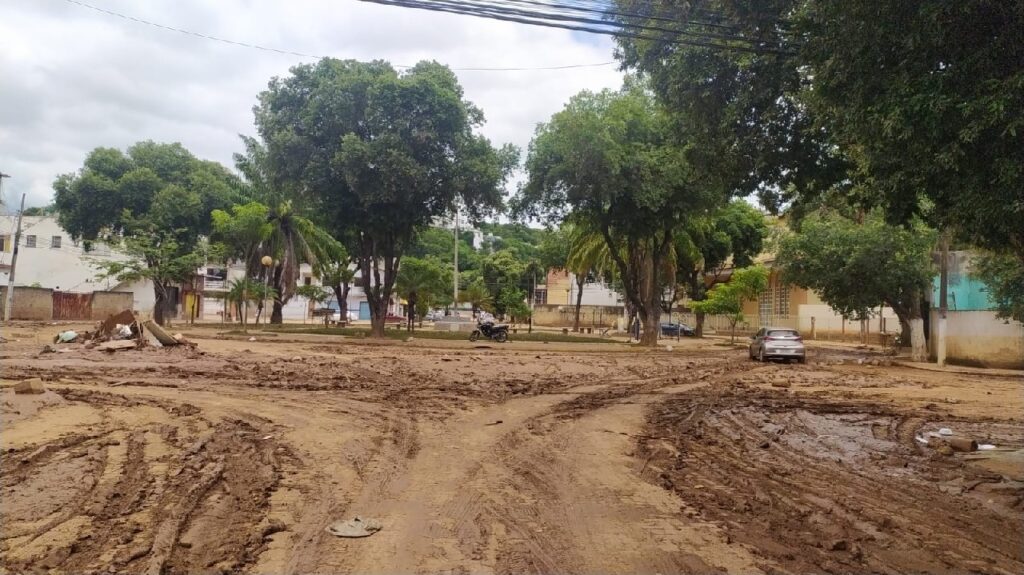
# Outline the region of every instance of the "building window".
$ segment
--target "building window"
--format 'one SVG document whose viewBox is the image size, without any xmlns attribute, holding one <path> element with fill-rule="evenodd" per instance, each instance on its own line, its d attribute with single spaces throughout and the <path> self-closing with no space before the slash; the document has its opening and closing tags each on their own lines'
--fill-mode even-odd
<svg viewBox="0 0 1024 575">
<path fill-rule="evenodd" d="M 790 293 L 788 286 L 779 282 L 776 288 L 777 290 L 777 307 L 775 311 L 775 315 L 787 318 L 790 314 Z"/>
<path fill-rule="evenodd" d="M 61 246 L 61 236 L 52 236 L 51 243 L 51 248 L 54 249 L 59 249 Z"/>
<path fill-rule="evenodd" d="M 536 289 L 534 293 L 534 303 L 537 305 L 547 305 L 547 289 Z"/>
<path fill-rule="evenodd" d="M 8 240 L 9 236 L 0 236 L 0 252 L 7 252 L 8 250 L 9 241 Z"/>
<path fill-rule="evenodd" d="M 30 248 L 35 248 L 36 244 L 37 236 L 35 235 L 27 235 L 25 241 L 25 247 Z"/>
<path fill-rule="evenodd" d="M 311 284 L 311 280 L 312 280 L 311 276 L 305 276 L 303 280 L 305 286 L 310 286 Z"/>
</svg>

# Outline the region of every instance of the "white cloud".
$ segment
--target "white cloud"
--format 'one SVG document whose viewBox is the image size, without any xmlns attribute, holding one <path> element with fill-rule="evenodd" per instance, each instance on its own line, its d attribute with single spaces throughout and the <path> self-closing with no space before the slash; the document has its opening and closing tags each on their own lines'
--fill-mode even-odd
<svg viewBox="0 0 1024 575">
<path fill-rule="evenodd" d="M 78 169 L 88 151 L 98 146 L 125 147 L 139 140 L 179 141 L 198 156 L 231 165 L 231 155 L 240 149 L 237 134 L 254 134 L 251 108 L 271 77 L 286 75 L 290 66 L 312 59 L 234 46 L 160 29 L 101 13 L 61 0 L 39 0 L 31 2 L 4 2 L 0 34 L 0 169 L 13 177 L 4 181 L 5 203 L 28 192 L 27 206 L 50 202 L 54 176 Z M 217 0 L 162 0 L 150 2 L 91 0 L 98 7 L 198 33 L 310 54 L 359 59 L 384 59 L 398 65 L 430 58 L 453 67 L 535 67 L 612 61 L 612 42 L 606 38 L 582 38 L 570 32 L 446 14 L 382 6 L 350 0 Z M 482 131 L 496 144 L 513 143 L 525 150 L 536 124 L 546 120 L 579 90 L 618 87 L 622 78 L 615 65 L 599 67 L 540 71 L 457 71 L 468 98 L 483 109 L 488 121 Z"/>
</svg>

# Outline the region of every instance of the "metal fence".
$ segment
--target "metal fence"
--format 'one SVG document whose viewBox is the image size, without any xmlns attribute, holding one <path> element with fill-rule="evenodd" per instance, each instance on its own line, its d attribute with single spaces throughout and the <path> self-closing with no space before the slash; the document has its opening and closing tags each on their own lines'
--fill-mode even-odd
<svg viewBox="0 0 1024 575">
<path fill-rule="evenodd" d="M 892 317 L 877 317 L 865 320 L 846 320 L 840 317 L 832 316 L 825 317 L 780 315 L 764 316 L 748 315 L 736 325 L 736 334 L 747 336 L 753 334 L 762 327 L 780 327 L 794 329 L 800 332 L 805 339 L 844 341 L 860 341 L 864 343 L 884 344 L 901 330 L 898 321 Z M 729 334 L 731 330 L 730 317 L 722 315 L 706 315 L 704 321 L 704 333 Z M 680 321 L 692 326 L 696 326 L 696 316 L 692 313 L 673 314 L 673 321 Z"/>
</svg>

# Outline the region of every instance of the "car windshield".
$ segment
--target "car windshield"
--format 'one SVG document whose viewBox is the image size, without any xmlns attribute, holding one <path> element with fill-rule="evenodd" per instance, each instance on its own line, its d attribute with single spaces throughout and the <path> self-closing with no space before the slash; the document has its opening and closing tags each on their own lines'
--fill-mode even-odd
<svg viewBox="0 0 1024 575">
<path fill-rule="evenodd" d="M 772 330 L 767 333 L 768 336 L 773 337 L 799 337 L 799 333 L 794 330 Z"/>
</svg>

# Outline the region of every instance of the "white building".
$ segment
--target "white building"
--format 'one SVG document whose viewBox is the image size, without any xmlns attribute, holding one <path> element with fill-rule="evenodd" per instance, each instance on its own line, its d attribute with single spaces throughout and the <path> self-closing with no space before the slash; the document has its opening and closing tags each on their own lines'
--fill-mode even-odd
<svg viewBox="0 0 1024 575">
<path fill-rule="evenodd" d="M 101 274 L 98 264 L 126 259 L 121 255 L 105 244 L 94 243 L 91 250 L 86 252 L 80 242 L 74 242 L 68 232 L 61 228 L 54 216 L 24 216 L 15 279 L 16 286 L 31 286 L 85 293 L 114 290 L 119 283 L 112 278 L 98 279 Z M 7 286 L 13 252 L 13 241 L 16 234 L 17 216 L 8 214 L 0 216 L 0 283 Z"/>
</svg>

